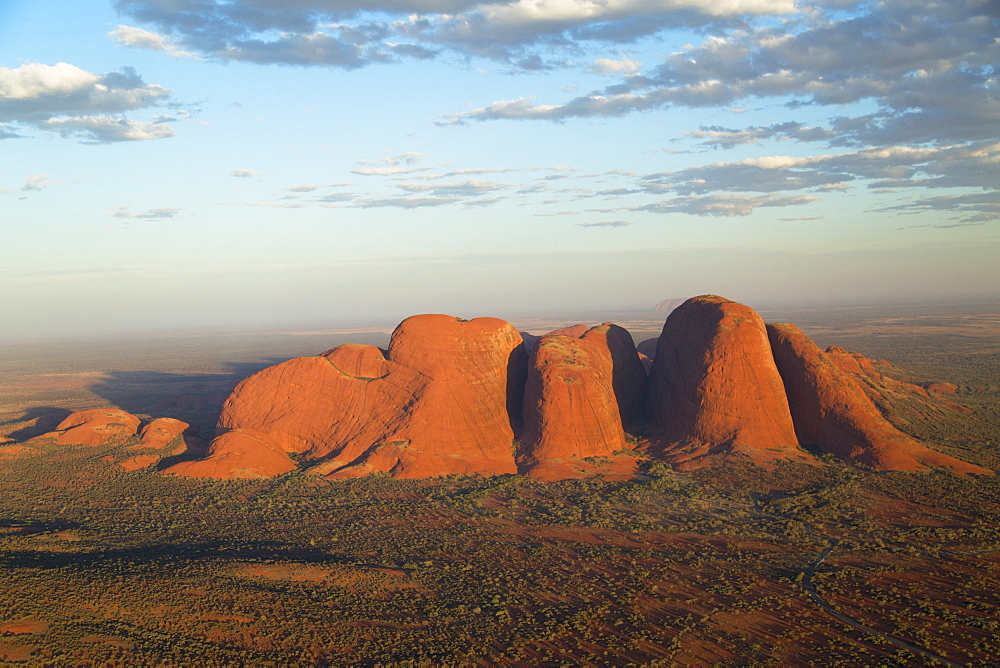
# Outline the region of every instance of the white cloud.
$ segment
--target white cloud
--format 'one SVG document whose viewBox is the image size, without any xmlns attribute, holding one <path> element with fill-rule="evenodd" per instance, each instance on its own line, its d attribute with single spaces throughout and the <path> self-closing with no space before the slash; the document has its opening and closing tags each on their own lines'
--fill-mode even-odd
<svg viewBox="0 0 1000 668">
<path fill-rule="evenodd" d="M 198 53 L 207 58 L 260 63 L 354 68 L 406 58 L 427 59 L 447 50 L 462 56 L 478 56 L 503 61 L 521 70 L 542 70 L 565 65 L 565 58 L 550 58 L 549 47 L 573 43 L 624 43 L 673 27 L 703 28 L 725 21 L 741 23 L 749 16 L 772 16 L 796 12 L 793 0 L 525 0 L 478 2 L 471 0 L 301 0 L 279 3 L 244 0 L 188 2 L 180 12 L 174 0 L 117 0 L 116 7 L 137 22 L 156 28 L 157 32 L 122 25 L 110 34 L 121 43 L 170 52 Z"/>
<path fill-rule="evenodd" d="M 251 178 L 256 176 L 260 176 L 262 172 L 246 169 L 235 169 L 230 172 L 231 176 L 238 178 Z"/>
<path fill-rule="evenodd" d="M 200 60 L 202 58 L 194 53 L 178 49 L 173 41 L 159 34 L 141 28 L 119 24 L 116 29 L 109 32 L 108 36 L 114 40 L 126 46 L 160 51 L 179 58 L 191 58 Z"/>
<path fill-rule="evenodd" d="M 56 96 L 68 96 L 83 92 L 92 91 L 95 85 L 100 82 L 101 77 L 64 62 L 59 62 L 51 66 L 38 63 L 30 63 L 14 69 L 0 67 L 0 100 L 5 102 L 33 100 Z"/>
<path fill-rule="evenodd" d="M 392 176 L 406 174 L 410 174 L 423 171 L 430 169 L 426 167 L 403 167 L 374 167 L 358 168 L 351 171 L 352 173 L 365 176 Z"/>
<path fill-rule="evenodd" d="M 133 69 L 128 68 L 102 75 L 94 74 L 72 65 L 61 62 L 54 65 L 30 63 L 17 68 L 0 68 L 0 122 L 6 122 L 5 129 L 17 125 L 58 132 L 65 136 L 76 136 L 86 143 L 98 143 L 158 139 L 173 136 L 173 131 L 167 123 L 177 117 L 160 117 L 147 122 L 127 118 L 126 113 L 163 106 L 169 102 L 169 91 L 158 85 L 146 84 Z M 10 136 L 9 128 L 5 133 Z"/>
<path fill-rule="evenodd" d="M 496 182 L 471 179 L 463 182 L 427 184 L 420 184 L 404 183 L 398 184 L 400 188 L 412 192 L 429 192 L 437 196 L 453 196 L 472 197 L 513 187 L 513 184 L 505 184 Z"/>
<path fill-rule="evenodd" d="M 396 197 L 392 198 L 380 198 L 356 200 L 354 205 L 360 208 L 371 208 L 394 207 L 408 209 L 442 206 L 461 202 L 463 198 L 457 197 Z"/>
<path fill-rule="evenodd" d="M 167 207 L 149 209 L 141 213 L 133 213 L 128 207 L 120 206 L 109 211 L 107 215 L 111 217 L 120 218 L 128 220 L 161 220 L 173 218 L 181 214 L 184 209 Z"/>
<path fill-rule="evenodd" d="M 725 217 L 750 216 L 756 208 L 767 207 L 781 207 L 802 205 L 818 201 L 817 197 L 805 196 L 753 195 L 747 194 L 715 194 L 706 196 L 682 196 L 635 208 L 635 210 L 656 213 L 682 213 Z"/>
<path fill-rule="evenodd" d="M 637 72 L 641 68 L 642 63 L 627 59 L 617 60 L 602 58 L 594 60 L 588 70 L 593 73 L 602 74 L 629 74 Z"/>
<path fill-rule="evenodd" d="M 442 124 L 504 119 L 564 121 L 575 118 L 618 116 L 674 106 L 727 108 L 740 101 L 774 99 L 787 104 L 837 107 L 859 102 L 872 102 L 878 111 L 862 116 L 833 118 L 829 128 L 800 128 L 786 138 L 852 146 L 894 145 L 977 141 L 995 137 L 1000 118 L 1000 85 L 994 71 L 1000 55 L 996 18 L 986 0 L 957 0 L 947 3 L 928 3 L 911 0 L 888 0 L 876 4 L 856 3 L 849 12 L 825 14 L 817 7 L 809 22 L 728 29 L 724 37 L 714 35 L 670 55 L 646 75 L 627 75 L 618 84 L 555 104 L 541 103 L 529 98 L 501 100 L 461 113 L 442 117 Z M 777 136 L 774 128 L 704 130 L 707 144 L 724 147 Z"/>
<path fill-rule="evenodd" d="M 44 173 L 29 176 L 25 184 L 21 186 L 20 190 L 26 192 L 39 191 L 49 185 L 61 183 L 61 181 L 51 179 L 48 175 Z"/>
<path fill-rule="evenodd" d="M 174 133 L 170 126 L 161 123 L 133 121 L 123 117 L 89 115 L 53 118 L 40 122 L 40 127 L 57 131 L 64 136 L 78 136 L 83 143 L 93 143 L 97 144 L 158 139 L 173 137 Z"/>
</svg>

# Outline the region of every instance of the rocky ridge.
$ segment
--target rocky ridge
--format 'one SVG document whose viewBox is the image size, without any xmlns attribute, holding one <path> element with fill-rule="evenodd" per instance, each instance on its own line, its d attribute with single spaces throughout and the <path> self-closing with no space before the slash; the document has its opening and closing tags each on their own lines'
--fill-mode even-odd
<svg viewBox="0 0 1000 668">
<path fill-rule="evenodd" d="M 991 474 L 988 470 L 933 451 L 897 429 L 886 416 L 895 401 L 915 402 L 924 411 L 967 410 L 946 398 L 955 387 L 940 383 L 926 388 L 890 378 L 879 371 L 884 364 L 834 346 L 824 351 L 791 324 L 766 325 L 750 307 L 708 294 L 690 299 L 670 311 L 659 339 L 636 348 L 629 332 L 614 324 L 566 327 L 539 337 L 519 334 L 509 323 L 493 318 L 460 319 L 444 315 L 417 315 L 403 321 L 393 333 L 388 348 L 344 344 L 316 356 L 290 359 L 245 378 L 226 400 L 217 424 L 217 433 L 202 458 L 203 444 L 187 432 L 187 424 L 164 417 L 142 426 L 140 419 L 117 409 L 95 409 L 70 415 L 55 431 L 41 436 L 63 444 L 96 445 L 134 437 L 135 456 L 119 464 L 129 470 L 148 466 L 170 455 L 188 459 L 164 469 L 166 474 L 215 478 L 267 478 L 299 469 L 334 479 L 381 473 L 398 478 L 521 473 L 544 481 L 589 476 L 634 477 L 642 459 L 661 459 L 683 470 L 734 460 L 771 468 L 784 462 L 823 465 L 812 453 L 823 453 L 881 470 L 914 471 L 943 468 L 959 474 Z"/>
</svg>

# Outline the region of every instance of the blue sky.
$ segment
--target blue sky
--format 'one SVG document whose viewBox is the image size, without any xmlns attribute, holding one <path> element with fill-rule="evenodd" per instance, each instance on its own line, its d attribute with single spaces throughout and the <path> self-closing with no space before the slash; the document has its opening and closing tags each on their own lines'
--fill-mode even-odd
<svg viewBox="0 0 1000 668">
<path fill-rule="evenodd" d="M 488 3 L 463 0 L 77 0 L 8 0 L 0 5 L 0 234 L 0 338 L 41 337 L 185 327 L 247 327 L 401 317 L 423 311 L 467 316 L 644 308 L 661 299 L 713 292 L 754 305 L 997 294 L 1000 138 L 998 3 L 978 0 L 855 2 L 851 0 L 516 0 Z"/>
</svg>

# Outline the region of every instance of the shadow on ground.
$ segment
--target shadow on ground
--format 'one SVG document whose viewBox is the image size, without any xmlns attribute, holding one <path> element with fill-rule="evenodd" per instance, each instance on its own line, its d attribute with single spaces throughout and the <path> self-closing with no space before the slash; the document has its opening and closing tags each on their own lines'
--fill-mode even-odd
<svg viewBox="0 0 1000 668">
<path fill-rule="evenodd" d="M 38 406 L 27 409 L 20 417 L 0 422 L 0 428 L 9 425 L 32 422 L 32 424 L 11 432 L 6 436 L 17 441 L 24 441 L 55 429 L 58 424 L 72 412 L 64 408 L 49 406 Z"/>
<path fill-rule="evenodd" d="M 285 360 L 285 358 L 272 358 L 253 362 L 225 363 L 223 371 L 200 373 L 175 373 L 151 371 L 109 371 L 100 381 L 89 386 L 89 390 L 119 408 L 142 417 L 169 417 L 179 419 L 192 425 L 203 438 L 211 438 L 214 434 L 214 427 L 223 402 L 238 383 L 248 376 L 262 369 Z"/>
</svg>

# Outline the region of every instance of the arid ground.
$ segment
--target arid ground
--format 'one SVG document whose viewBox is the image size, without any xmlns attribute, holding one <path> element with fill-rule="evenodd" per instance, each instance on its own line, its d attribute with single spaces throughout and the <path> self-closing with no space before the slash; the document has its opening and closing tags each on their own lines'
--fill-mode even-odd
<svg viewBox="0 0 1000 668">
<path fill-rule="evenodd" d="M 959 477 L 948 474 L 879 473 L 829 460 L 824 467 L 785 465 L 773 471 L 727 466 L 681 474 L 650 461 L 639 481 L 586 480 L 543 483 L 519 476 L 408 481 L 376 477 L 331 482 L 295 472 L 267 481 L 215 481 L 177 478 L 119 468 L 129 442 L 99 447 L 0 446 L 0 662 L 65 665 L 294 665 L 298 664 L 525 665 L 905 665 L 929 663 L 988 665 L 1000 661 L 1000 477 Z M 342 342 L 385 343 L 389 328 L 368 330 L 179 335 L 133 339 L 22 344 L 0 348 L 0 435 L 18 443 L 47 431 L 73 410 L 112 405 L 142 416 L 168 416 L 191 422 L 208 437 L 222 399 L 247 374 L 291 356 L 316 354 Z M 899 426 L 937 450 L 1000 471 L 1000 303 L 955 303 L 760 311 L 767 321 L 793 321 L 823 346 L 835 344 L 892 362 L 912 381 L 954 383 L 954 401 L 973 410 L 944 418 L 912 414 Z M 637 342 L 657 335 L 664 315 L 650 312 L 513 322 L 522 330 L 538 333 L 576 322 L 614 321 L 630 329 Z"/>
</svg>

